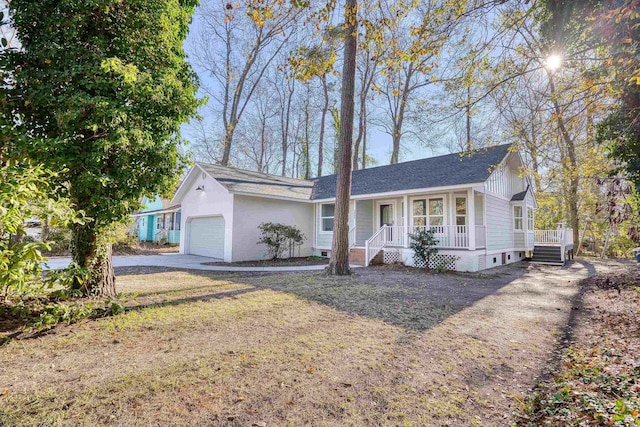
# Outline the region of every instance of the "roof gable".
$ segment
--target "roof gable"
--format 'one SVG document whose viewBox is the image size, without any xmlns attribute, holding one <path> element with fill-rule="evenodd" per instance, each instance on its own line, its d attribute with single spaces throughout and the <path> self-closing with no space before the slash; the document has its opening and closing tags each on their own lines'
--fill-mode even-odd
<svg viewBox="0 0 640 427">
<path fill-rule="evenodd" d="M 299 200 L 306 201 L 310 200 L 313 185 L 312 181 L 291 178 L 273 175 L 227 167 L 202 163 L 197 163 L 198 166 L 207 173 L 230 192 L 257 196 Z"/>
</svg>

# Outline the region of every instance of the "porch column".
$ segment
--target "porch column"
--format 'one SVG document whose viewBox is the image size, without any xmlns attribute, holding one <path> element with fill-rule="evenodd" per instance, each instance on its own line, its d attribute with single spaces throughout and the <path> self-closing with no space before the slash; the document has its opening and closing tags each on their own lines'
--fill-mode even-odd
<svg viewBox="0 0 640 427">
<path fill-rule="evenodd" d="M 409 247 L 409 237 L 408 214 L 409 210 L 408 205 L 408 196 L 404 194 L 403 199 L 403 214 L 404 224 L 403 222 L 404 230 L 404 247 L 407 248 Z"/>
<path fill-rule="evenodd" d="M 467 189 L 467 201 L 468 223 L 468 238 L 469 250 L 476 250 L 476 236 L 475 229 L 476 231 L 475 222 L 475 193 L 473 189 Z"/>
</svg>

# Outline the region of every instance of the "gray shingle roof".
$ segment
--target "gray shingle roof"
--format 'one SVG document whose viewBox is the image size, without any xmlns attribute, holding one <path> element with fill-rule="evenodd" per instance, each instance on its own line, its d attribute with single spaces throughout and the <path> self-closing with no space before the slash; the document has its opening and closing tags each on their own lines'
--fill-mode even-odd
<svg viewBox="0 0 640 427">
<path fill-rule="evenodd" d="M 416 189 L 458 185 L 484 182 L 489 176 L 493 167 L 497 165 L 506 157 L 512 144 L 506 144 L 478 150 L 472 154 L 457 153 L 401 163 L 354 171 L 352 175 L 352 182 L 351 195 L 362 195 Z M 336 175 L 330 175 L 314 179 L 315 184 L 311 198 L 314 200 L 335 198 Z"/>
<path fill-rule="evenodd" d="M 228 167 L 203 163 L 196 163 L 226 188 L 232 192 L 252 194 L 258 196 L 266 196 L 279 197 L 303 200 L 309 200 L 311 195 L 313 185 L 312 181 L 303 180 L 271 175 Z"/>
<path fill-rule="evenodd" d="M 526 188 L 524 191 L 517 193 L 512 196 L 511 201 L 520 201 L 524 200 L 529 189 L 529 185 L 528 184 Z"/>
<path fill-rule="evenodd" d="M 456 153 L 424 159 L 354 171 L 352 175 L 352 186 L 351 195 L 362 195 L 416 189 L 468 184 L 484 182 L 489 176 L 493 167 L 499 164 L 508 154 L 512 144 L 507 144 L 478 150 L 472 154 Z M 278 176 L 216 165 L 196 163 L 231 192 L 304 200 L 330 199 L 335 197 L 336 175 L 323 176 L 309 181 Z"/>
</svg>

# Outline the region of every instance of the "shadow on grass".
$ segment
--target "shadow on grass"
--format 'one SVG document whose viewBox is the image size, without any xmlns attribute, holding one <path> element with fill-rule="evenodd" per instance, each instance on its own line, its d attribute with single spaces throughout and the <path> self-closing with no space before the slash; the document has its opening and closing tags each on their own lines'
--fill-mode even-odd
<svg viewBox="0 0 640 427">
<path fill-rule="evenodd" d="M 351 276 L 328 276 L 323 272 L 283 273 L 259 273 L 223 274 L 219 272 L 187 270 L 189 274 L 215 280 L 219 279 L 253 288 L 229 292 L 202 293 L 196 296 L 188 295 L 166 301 L 140 305 L 134 309 L 140 310 L 152 306 L 187 304 L 191 302 L 246 294 L 252 291 L 267 289 L 291 294 L 311 302 L 321 304 L 346 313 L 380 320 L 393 325 L 413 330 L 422 331 L 432 328 L 448 317 L 474 304 L 485 297 L 498 293 L 502 288 L 525 275 L 527 271 L 526 265 L 513 265 L 499 268 L 489 274 L 431 273 L 416 269 L 385 267 L 378 267 L 354 270 Z M 135 274 L 153 274 L 153 268 L 149 267 L 142 270 L 119 270 L 120 275 Z M 162 268 L 154 272 L 183 271 Z M 157 295 L 178 290 L 158 291 Z M 206 291 L 206 286 L 201 286 L 198 291 Z M 147 297 L 155 293 L 144 293 Z M 185 287 L 184 292 L 191 291 Z"/>
<path fill-rule="evenodd" d="M 321 304 L 346 313 L 383 321 L 389 324 L 416 331 L 424 331 L 432 328 L 451 316 L 491 295 L 499 294 L 504 287 L 525 276 L 528 271 L 528 264 L 517 263 L 497 268 L 487 273 L 434 273 L 416 269 L 383 266 L 354 270 L 351 276 L 329 276 L 322 272 L 259 273 L 200 271 L 159 267 L 135 267 L 117 268 L 117 276 L 138 275 L 150 275 L 160 273 L 181 272 L 211 280 L 210 284 L 204 281 L 196 286 L 143 291 L 140 297 L 143 301 L 136 306 L 128 307 L 126 311 L 137 311 L 155 307 L 182 305 L 200 301 L 220 300 L 245 296 L 260 290 L 270 290 L 291 294 L 313 303 Z M 217 289 L 216 280 L 223 280 L 228 283 L 244 286 L 239 289 Z M 584 266 L 592 275 L 595 270 L 594 266 L 584 261 L 574 261 Z M 519 291 L 539 296 L 540 292 L 533 289 Z"/>
<path fill-rule="evenodd" d="M 570 267 L 573 263 L 581 265 L 587 270 L 588 274 L 586 278 L 581 280 L 578 285 L 578 291 L 571 299 L 571 309 L 567 321 L 559 332 L 559 338 L 552 353 L 553 357 L 542 372 L 538 384 L 533 390 L 534 392 L 545 382 L 552 378 L 554 372 L 558 372 L 562 361 L 562 357 L 565 352 L 571 345 L 573 337 L 573 330 L 578 324 L 584 308 L 584 297 L 589 288 L 589 284 L 597 272 L 596 267 L 591 263 L 584 259 L 574 260 L 567 264 L 564 268 Z"/>
</svg>

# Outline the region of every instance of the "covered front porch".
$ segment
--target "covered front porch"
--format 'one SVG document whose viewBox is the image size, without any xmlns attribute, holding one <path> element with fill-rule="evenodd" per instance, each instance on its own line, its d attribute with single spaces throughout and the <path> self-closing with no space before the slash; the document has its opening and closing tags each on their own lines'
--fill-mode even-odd
<svg viewBox="0 0 640 427">
<path fill-rule="evenodd" d="M 383 248 L 408 248 L 410 243 L 410 235 L 421 230 L 432 229 L 437 242 L 437 247 L 441 249 L 475 250 L 486 248 L 485 202 L 483 193 L 471 188 L 456 191 L 424 193 L 381 198 L 360 199 L 352 200 L 350 207 L 350 244 L 352 248 L 367 249 L 367 263 Z"/>
</svg>

